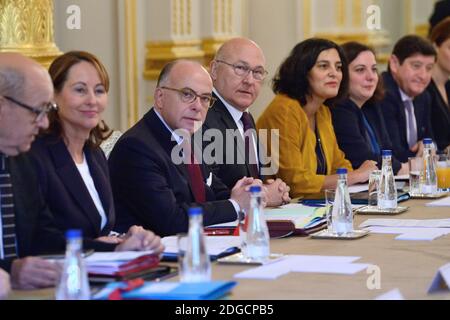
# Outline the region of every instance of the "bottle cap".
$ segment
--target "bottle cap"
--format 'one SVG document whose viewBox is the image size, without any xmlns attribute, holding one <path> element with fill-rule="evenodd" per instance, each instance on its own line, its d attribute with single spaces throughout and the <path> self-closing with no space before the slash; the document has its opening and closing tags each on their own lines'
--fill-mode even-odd
<svg viewBox="0 0 450 320">
<path fill-rule="evenodd" d="M 392 150 L 382 150 L 382 156 L 392 156 Z"/>
<path fill-rule="evenodd" d="M 345 168 L 338 168 L 337 171 L 338 176 L 340 174 L 347 174 L 347 169 Z"/>
<path fill-rule="evenodd" d="M 188 214 L 189 216 L 198 215 L 202 215 L 202 208 L 200 207 L 191 207 L 190 209 L 189 207 Z"/>
<path fill-rule="evenodd" d="M 423 141 L 424 144 L 432 144 L 433 143 L 431 138 L 424 138 Z"/>
<path fill-rule="evenodd" d="M 82 230 L 78 229 L 70 229 L 66 231 L 66 239 L 82 238 Z"/>
<path fill-rule="evenodd" d="M 253 193 L 257 192 L 261 192 L 261 186 L 251 186 L 250 188 L 250 192 Z"/>
</svg>

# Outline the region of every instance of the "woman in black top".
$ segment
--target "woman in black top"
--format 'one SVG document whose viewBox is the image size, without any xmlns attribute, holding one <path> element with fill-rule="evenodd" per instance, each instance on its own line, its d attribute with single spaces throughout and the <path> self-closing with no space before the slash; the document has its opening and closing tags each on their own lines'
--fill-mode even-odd
<svg viewBox="0 0 450 320">
<path fill-rule="evenodd" d="M 432 79 L 427 89 L 431 96 L 432 101 L 431 106 L 431 118 L 432 126 L 436 142 L 439 150 L 449 149 L 450 141 L 450 105 L 449 107 L 450 94 L 450 17 L 447 17 L 433 28 L 430 38 L 437 50 L 437 60 L 432 71 Z"/>
<path fill-rule="evenodd" d="M 347 159 L 351 161 L 353 167 L 357 169 L 365 160 L 372 160 L 377 161 L 378 166 L 381 167 L 381 150 L 386 149 L 392 149 L 392 144 L 387 134 L 383 117 L 377 101 L 383 97 L 383 90 L 380 78 L 378 74 L 375 54 L 372 49 L 362 44 L 355 42 L 349 42 L 342 45 L 343 50 L 349 63 L 350 84 L 348 97 L 330 109 L 332 113 L 333 124 L 339 146 L 344 152 Z M 393 169 L 396 174 L 402 175 L 408 173 L 408 167 L 407 163 L 401 163 L 393 156 Z"/>
</svg>

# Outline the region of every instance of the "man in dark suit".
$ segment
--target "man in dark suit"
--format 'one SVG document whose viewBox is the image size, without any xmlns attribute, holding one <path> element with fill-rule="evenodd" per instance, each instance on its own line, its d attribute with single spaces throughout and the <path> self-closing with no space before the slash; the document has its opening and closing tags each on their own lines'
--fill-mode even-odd
<svg viewBox="0 0 450 320">
<path fill-rule="evenodd" d="M 38 183 L 33 166 L 27 155 L 23 153 L 29 150 L 32 142 L 39 130 L 48 127 L 47 112 L 53 107 L 50 102 L 53 97 L 53 87 L 47 71 L 35 61 L 13 53 L 0 54 L 0 217 L 1 242 L 0 249 L 0 267 L 11 273 L 11 280 L 13 288 L 26 289 L 54 286 L 59 276 L 59 269 L 58 265 L 30 255 L 48 251 L 63 251 L 66 239 L 51 225 L 52 217 L 39 190 Z"/>
<path fill-rule="evenodd" d="M 392 142 L 394 155 L 400 162 L 407 162 L 409 157 L 422 155 L 423 146 L 422 142 L 423 138 L 433 138 L 431 123 L 430 97 L 425 90 L 431 79 L 431 73 L 436 57 L 436 53 L 431 43 L 421 37 L 413 35 L 409 35 L 400 39 L 395 45 L 389 61 L 388 71 L 383 73 L 383 79 L 386 91 L 385 97 L 380 103 L 387 129 Z"/>
<path fill-rule="evenodd" d="M 259 178 L 266 175 L 263 171 L 267 169 L 260 160 L 260 155 L 265 151 L 258 146 L 258 139 L 255 129 L 255 122 L 248 109 L 258 97 L 263 81 L 267 74 L 265 67 L 265 57 L 260 47 L 254 42 L 245 38 L 233 38 L 222 45 L 211 64 L 211 75 L 214 86 L 213 90 L 216 101 L 209 111 L 202 128 L 203 136 L 203 147 L 205 151 L 211 143 L 216 143 L 212 136 L 219 132 L 223 143 L 219 150 L 220 155 L 216 154 L 212 155 L 211 160 L 204 159 L 213 172 L 230 188 L 235 185 L 237 181 L 243 177 L 250 177 Z M 267 195 L 268 206 L 277 206 L 290 201 L 289 194 L 289 187 L 279 178 L 275 180 L 269 178 L 265 184 Z"/>
<path fill-rule="evenodd" d="M 155 105 L 138 123 L 122 135 L 109 156 L 110 171 L 117 216 L 116 227 L 125 228 L 133 224 L 139 224 L 163 237 L 188 231 L 188 207 L 199 206 L 203 208 L 203 224 L 209 225 L 237 220 L 239 210 L 248 208 L 250 199 L 246 188 L 253 183 L 262 183 L 251 178 L 241 179 L 231 191 L 204 167 L 195 161 L 201 157 L 195 153 L 196 160 L 192 161 L 191 135 L 199 129 L 213 100 L 211 95 L 212 81 L 207 71 L 199 63 L 183 60 L 172 62 L 165 66 L 161 72 L 154 95 Z"/>
</svg>

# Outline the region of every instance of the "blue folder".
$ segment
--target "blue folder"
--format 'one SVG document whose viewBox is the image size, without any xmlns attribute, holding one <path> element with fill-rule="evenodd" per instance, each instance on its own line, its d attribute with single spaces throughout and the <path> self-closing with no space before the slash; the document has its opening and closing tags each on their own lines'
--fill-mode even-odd
<svg viewBox="0 0 450 320">
<path fill-rule="evenodd" d="M 171 282 L 145 282 L 144 285 L 131 291 L 122 293 L 122 299 L 153 300 L 211 300 L 218 299 L 228 294 L 237 283 L 233 281 L 212 281 L 210 282 L 193 283 Z M 96 294 L 93 297 L 94 300 L 106 300 L 111 292 L 120 287 L 126 285 L 124 282 L 115 282 L 109 284 Z"/>
</svg>

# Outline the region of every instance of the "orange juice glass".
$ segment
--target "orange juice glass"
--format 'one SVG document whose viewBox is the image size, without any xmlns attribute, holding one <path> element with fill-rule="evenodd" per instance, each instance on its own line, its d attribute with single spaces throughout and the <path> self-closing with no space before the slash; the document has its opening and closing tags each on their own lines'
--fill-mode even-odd
<svg viewBox="0 0 450 320">
<path fill-rule="evenodd" d="M 449 189 L 450 187 L 450 162 L 448 156 L 443 154 L 439 154 L 441 155 L 436 155 L 438 156 L 438 160 L 436 163 L 436 171 L 438 183 L 438 188 L 441 189 Z"/>
</svg>

